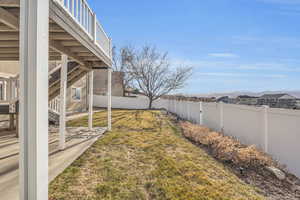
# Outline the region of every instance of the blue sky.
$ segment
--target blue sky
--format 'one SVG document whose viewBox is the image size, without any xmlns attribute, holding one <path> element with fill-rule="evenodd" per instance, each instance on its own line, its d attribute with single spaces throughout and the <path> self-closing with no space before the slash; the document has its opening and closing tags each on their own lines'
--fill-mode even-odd
<svg viewBox="0 0 300 200">
<path fill-rule="evenodd" d="M 107 33 L 111 36 L 115 45 L 119 47 L 126 45 L 142 46 L 146 44 L 154 45 L 162 51 L 167 51 L 174 64 L 184 63 L 194 67 L 193 75 L 182 92 L 189 93 L 198 93 L 242 91 L 289 90 L 300 90 L 300 0 L 151 0 L 109 1 L 89 0 L 91 6 L 96 12 Z"/>
</svg>

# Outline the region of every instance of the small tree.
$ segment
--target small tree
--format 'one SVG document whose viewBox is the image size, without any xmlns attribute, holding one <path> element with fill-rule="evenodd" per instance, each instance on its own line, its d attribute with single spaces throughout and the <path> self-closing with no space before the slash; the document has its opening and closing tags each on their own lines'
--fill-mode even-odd
<svg viewBox="0 0 300 200">
<path fill-rule="evenodd" d="M 155 47 L 144 46 L 141 50 L 136 50 L 132 48 L 128 48 L 124 51 L 126 51 L 124 59 L 128 70 L 128 74 L 131 78 L 133 86 L 141 91 L 149 100 L 149 109 L 151 109 L 154 101 L 167 94 L 175 90 L 182 88 L 191 74 L 192 68 L 183 65 L 179 67 L 175 68 L 171 66 L 167 53 L 159 53 Z"/>
</svg>

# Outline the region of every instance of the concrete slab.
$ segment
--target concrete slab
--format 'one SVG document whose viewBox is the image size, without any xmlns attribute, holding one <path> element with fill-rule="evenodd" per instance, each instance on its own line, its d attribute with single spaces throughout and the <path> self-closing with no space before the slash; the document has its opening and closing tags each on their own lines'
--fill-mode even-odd
<svg viewBox="0 0 300 200">
<path fill-rule="evenodd" d="M 67 128 L 66 148 L 63 152 L 58 149 L 58 128 L 50 128 L 49 133 L 49 181 L 51 181 L 80 156 L 84 152 L 96 141 L 105 133 L 106 129 L 104 128 L 94 128 L 93 131 L 89 131 L 86 127 L 79 127 L 75 128 Z M 19 148 L 18 139 L 14 137 L 14 133 L 9 133 L 11 134 L 4 135 L 0 137 L 0 199 L 11 200 L 19 200 L 18 191 L 18 178 Z"/>
</svg>

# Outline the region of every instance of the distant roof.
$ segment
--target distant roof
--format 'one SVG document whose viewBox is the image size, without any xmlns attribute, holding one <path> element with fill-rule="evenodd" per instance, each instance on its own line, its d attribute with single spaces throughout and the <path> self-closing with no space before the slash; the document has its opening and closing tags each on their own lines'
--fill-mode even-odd
<svg viewBox="0 0 300 200">
<path fill-rule="evenodd" d="M 280 98 L 286 95 L 293 97 L 291 95 L 284 93 L 280 93 L 282 94 L 265 94 L 260 97 L 261 98 Z"/>
<path fill-rule="evenodd" d="M 238 96 L 238 98 L 258 98 L 258 97 L 246 95 L 242 95 Z"/>
</svg>

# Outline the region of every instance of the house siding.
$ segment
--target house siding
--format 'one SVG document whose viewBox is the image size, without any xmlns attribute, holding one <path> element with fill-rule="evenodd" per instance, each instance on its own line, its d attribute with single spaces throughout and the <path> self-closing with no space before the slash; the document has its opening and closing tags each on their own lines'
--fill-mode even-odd
<svg viewBox="0 0 300 200">
<path fill-rule="evenodd" d="M 87 85 L 88 81 L 87 82 L 88 76 L 86 75 L 79 80 L 77 82 L 67 89 L 67 101 L 66 99 L 67 111 L 68 113 L 77 112 L 83 112 L 87 110 L 88 108 L 88 98 L 87 100 L 88 94 L 88 89 Z M 80 88 L 80 100 L 74 100 L 73 98 L 73 94 L 72 89 L 75 88 Z"/>
<path fill-rule="evenodd" d="M 95 70 L 94 73 L 94 94 L 97 95 L 106 95 L 107 91 L 107 82 L 108 84 L 107 75 L 107 70 L 101 70 Z M 122 72 L 112 72 L 112 96 L 124 96 L 123 80 L 123 76 L 124 76 Z"/>
</svg>

